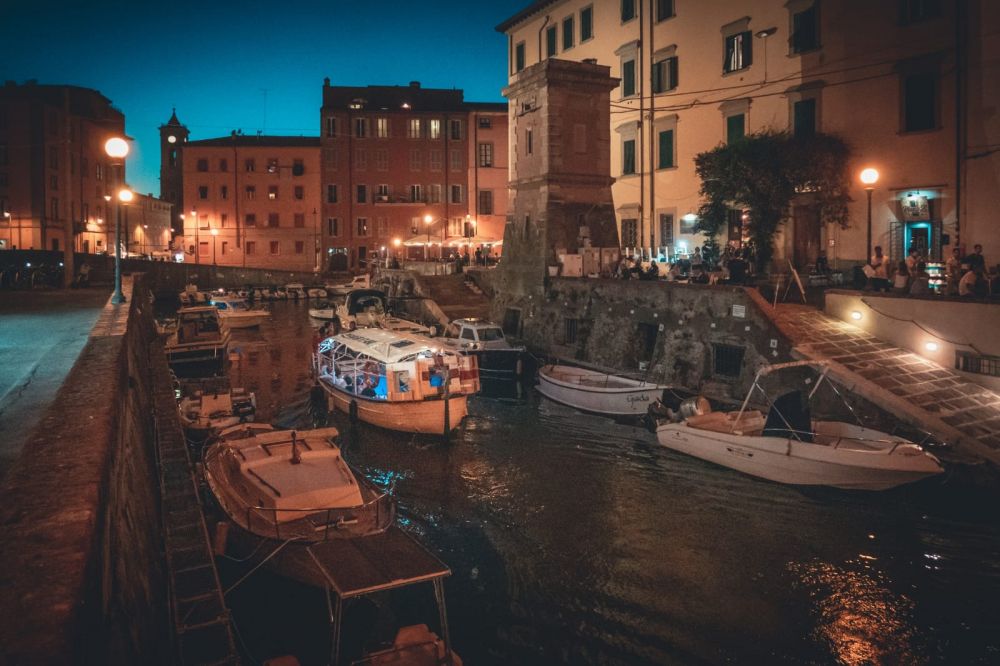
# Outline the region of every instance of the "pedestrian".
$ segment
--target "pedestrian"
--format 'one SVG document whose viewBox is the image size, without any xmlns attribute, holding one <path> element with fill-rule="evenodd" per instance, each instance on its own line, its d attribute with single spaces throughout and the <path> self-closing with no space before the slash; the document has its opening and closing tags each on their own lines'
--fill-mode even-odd
<svg viewBox="0 0 1000 666">
<path fill-rule="evenodd" d="M 986 269 L 986 262 L 982 250 L 982 245 L 976 244 L 973 252 L 964 258 L 963 263 L 967 264 L 970 270 L 978 269 L 984 273 Z"/>
<path fill-rule="evenodd" d="M 920 261 L 919 251 L 914 247 L 910 248 L 907 258 L 905 259 L 905 263 L 907 274 L 911 279 L 916 276 L 917 270 L 917 266 Z"/>
<path fill-rule="evenodd" d="M 91 266 L 85 260 L 80 267 L 79 271 L 78 282 L 78 287 L 85 287 L 89 285 L 89 275 L 91 270 Z"/>
<path fill-rule="evenodd" d="M 877 246 L 873 249 L 875 253 L 871 258 L 866 268 L 865 274 L 869 279 L 869 286 L 875 291 L 884 291 L 888 292 L 890 287 L 888 276 L 889 258 L 883 254 L 883 250 L 881 246 Z"/>
<path fill-rule="evenodd" d="M 910 279 L 910 273 L 908 267 L 908 262 L 905 260 L 899 262 L 893 280 L 893 292 L 898 293 L 907 293 Z M 914 274 L 916 270 L 914 265 Z"/>
<path fill-rule="evenodd" d="M 475 258 L 476 265 L 485 265 L 483 252 L 481 247 L 477 247 L 474 254 Z"/>
<path fill-rule="evenodd" d="M 694 254 L 691 259 L 691 263 L 692 269 L 695 267 L 702 267 L 704 262 L 703 256 L 700 247 L 695 247 Z"/>
</svg>

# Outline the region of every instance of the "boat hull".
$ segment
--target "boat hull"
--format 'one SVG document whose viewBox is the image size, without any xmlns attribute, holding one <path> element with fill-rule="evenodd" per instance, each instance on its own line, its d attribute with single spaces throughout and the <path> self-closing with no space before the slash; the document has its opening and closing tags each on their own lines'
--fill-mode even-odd
<svg viewBox="0 0 1000 666">
<path fill-rule="evenodd" d="M 229 329 L 234 329 L 257 328 L 270 316 L 267 314 L 253 314 L 244 316 L 223 316 L 222 320 Z"/>
<path fill-rule="evenodd" d="M 574 384 L 554 378 L 545 367 L 538 371 L 538 381 L 537 389 L 542 395 L 556 402 L 587 412 L 612 416 L 635 417 L 644 416 L 652 403 L 660 398 L 665 387 L 654 384 L 635 382 L 636 386 L 627 386 L 612 388 Z"/>
<path fill-rule="evenodd" d="M 424 434 L 439 434 L 456 429 L 467 414 L 467 396 L 463 394 L 450 396 L 447 401 L 448 411 L 448 426 L 445 425 L 445 408 L 446 402 L 444 398 L 436 399 L 405 401 L 389 401 L 366 398 L 343 391 L 321 380 L 320 384 L 327 394 L 329 406 L 349 415 L 351 414 L 351 403 L 356 401 L 358 419 L 366 423 L 391 430 Z"/>
<path fill-rule="evenodd" d="M 747 474 L 772 481 L 794 485 L 823 486 L 859 490 L 885 490 L 935 475 L 943 471 L 930 454 L 914 455 L 892 455 L 882 451 L 860 451 L 802 442 L 779 437 L 750 436 L 698 430 L 681 423 L 669 423 L 657 428 L 657 442 L 666 447 Z"/>
</svg>

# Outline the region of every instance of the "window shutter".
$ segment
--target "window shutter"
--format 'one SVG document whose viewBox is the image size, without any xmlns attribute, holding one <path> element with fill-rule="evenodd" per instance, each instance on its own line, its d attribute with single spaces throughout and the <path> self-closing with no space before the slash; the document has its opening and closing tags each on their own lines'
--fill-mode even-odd
<svg viewBox="0 0 1000 666">
<path fill-rule="evenodd" d="M 676 88 L 679 82 L 678 75 L 678 57 L 673 57 L 668 60 L 669 74 L 669 80 L 666 88 L 669 90 Z"/>
<path fill-rule="evenodd" d="M 742 50 L 742 68 L 749 67 L 752 63 L 752 33 L 748 31 L 742 34 L 741 46 Z"/>
</svg>

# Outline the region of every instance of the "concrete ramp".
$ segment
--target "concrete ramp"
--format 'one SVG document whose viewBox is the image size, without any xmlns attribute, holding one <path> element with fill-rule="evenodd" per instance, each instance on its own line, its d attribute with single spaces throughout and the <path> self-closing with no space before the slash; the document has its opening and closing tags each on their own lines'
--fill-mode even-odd
<svg viewBox="0 0 1000 666">
<path fill-rule="evenodd" d="M 436 276 L 420 276 L 419 280 L 423 295 L 433 300 L 445 315 L 449 321 L 460 318 L 473 317 L 488 319 L 490 315 L 491 304 L 490 299 L 481 292 L 471 281 L 467 281 L 464 274 Z"/>
</svg>

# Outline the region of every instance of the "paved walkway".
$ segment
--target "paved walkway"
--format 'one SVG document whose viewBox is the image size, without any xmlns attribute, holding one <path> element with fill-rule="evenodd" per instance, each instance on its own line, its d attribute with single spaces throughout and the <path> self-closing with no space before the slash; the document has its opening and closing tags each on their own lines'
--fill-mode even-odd
<svg viewBox="0 0 1000 666">
<path fill-rule="evenodd" d="M 1000 395 L 912 352 L 889 345 L 859 328 L 829 316 L 811 306 L 780 304 L 772 314 L 777 325 L 794 344 L 794 351 L 804 358 L 831 361 L 832 373 L 843 384 L 880 407 L 954 445 L 956 453 L 973 455 L 1000 464 Z"/>
</svg>

